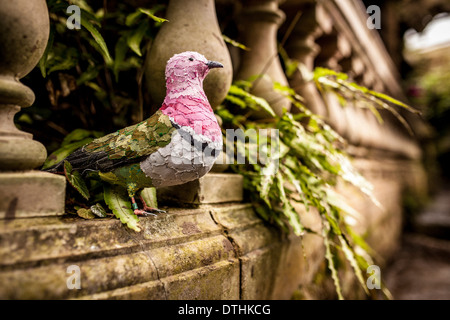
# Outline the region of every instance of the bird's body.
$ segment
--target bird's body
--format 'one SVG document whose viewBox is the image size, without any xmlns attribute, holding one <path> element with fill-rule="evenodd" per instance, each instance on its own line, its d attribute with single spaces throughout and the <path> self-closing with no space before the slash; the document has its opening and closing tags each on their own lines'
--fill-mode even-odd
<svg viewBox="0 0 450 320">
<path fill-rule="evenodd" d="M 210 170 L 222 148 L 222 134 L 213 111 L 203 90 L 203 80 L 211 68 L 222 67 L 220 63 L 209 61 L 199 53 L 193 52 L 186 52 L 173 56 L 168 62 L 166 68 L 166 85 L 167 91 L 165 99 L 160 109 L 149 118 L 137 124 L 122 129 L 97 139 L 77 150 L 65 159 L 72 165 L 73 170 L 77 170 L 83 174 L 89 171 L 98 171 L 101 179 L 109 183 L 120 185 L 126 187 L 136 213 L 141 213 L 134 201 L 135 194 L 139 189 L 147 187 L 163 187 L 185 183 L 200 178 Z M 58 171 L 62 166 L 62 162 L 47 170 L 53 172 Z"/>
</svg>

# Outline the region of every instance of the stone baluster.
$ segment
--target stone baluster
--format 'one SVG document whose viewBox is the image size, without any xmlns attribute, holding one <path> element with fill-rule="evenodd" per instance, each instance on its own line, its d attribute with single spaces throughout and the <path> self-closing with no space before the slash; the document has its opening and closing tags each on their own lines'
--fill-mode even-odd
<svg viewBox="0 0 450 320">
<path fill-rule="evenodd" d="M 49 20 L 48 11 L 45 0 L 30 1 L 26 0 L 0 0 L 0 41 L 2 45 L 0 51 L 0 218 L 13 218 L 50 215 L 59 215 L 64 213 L 65 177 L 33 170 L 42 165 L 47 155 L 45 147 L 33 139 L 31 134 L 18 130 L 14 124 L 14 115 L 22 108 L 28 107 L 33 104 L 35 97 L 33 91 L 18 81 L 27 74 L 36 66 L 44 51 L 49 37 Z"/>
<path fill-rule="evenodd" d="M 283 95 L 273 89 L 274 81 L 286 86 L 288 82 L 285 75 L 278 57 L 277 38 L 277 32 L 280 25 L 285 19 L 285 14 L 278 8 L 279 0 L 244 0 L 242 9 L 237 22 L 240 33 L 240 41 L 251 50 L 242 52 L 240 60 L 240 68 L 236 76 L 237 79 L 247 80 L 253 76 L 262 75 L 254 83 L 251 93 L 267 100 L 277 115 L 283 114 L 283 109 L 290 110 L 290 101 Z M 261 111 L 252 115 L 256 118 L 264 118 L 268 117 L 267 112 Z"/>
<path fill-rule="evenodd" d="M 155 105 L 159 108 L 162 103 L 166 93 L 164 75 L 166 63 L 174 54 L 186 51 L 196 51 L 204 55 L 207 59 L 221 62 L 225 68 L 215 70 L 209 74 L 204 83 L 205 92 L 212 107 L 217 107 L 224 99 L 231 85 L 233 70 L 230 55 L 223 39 L 217 19 L 214 0 L 197 0 L 193 1 L 177 0 L 170 0 L 167 10 L 166 18 L 170 21 L 164 23 L 158 33 L 151 47 L 145 68 L 147 84 L 147 88 Z"/>
<path fill-rule="evenodd" d="M 287 15 L 287 21 L 286 25 L 290 25 L 296 15 L 300 10 L 301 14 L 299 21 L 295 24 L 294 28 L 285 45 L 286 52 L 290 58 L 297 61 L 309 72 L 313 72 L 315 59 L 321 48 L 315 42 L 316 38 L 323 33 L 324 29 L 329 30 L 332 26 L 327 24 L 328 20 L 324 19 L 322 8 L 314 3 L 307 3 L 303 6 L 293 5 L 288 4 L 282 8 Z M 326 107 L 314 83 L 304 77 L 304 75 L 298 69 L 289 80 L 290 86 L 305 99 L 306 104 L 313 113 L 323 116 L 327 115 Z"/>
<path fill-rule="evenodd" d="M 341 37 L 338 32 L 332 28 L 329 29 L 316 39 L 316 43 L 320 46 L 320 50 L 314 62 L 315 66 L 325 67 L 337 71 L 342 71 L 342 66 L 338 63 L 347 56 L 348 56 L 351 51 L 350 47 L 344 39 L 340 39 Z M 332 127 L 343 136 L 348 138 L 350 134 L 352 124 L 351 123 L 352 119 L 348 114 L 354 112 L 351 110 L 344 109 L 337 98 L 334 94 L 325 94 L 324 99 L 327 109 L 327 113 L 325 118 Z"/>
</svg>

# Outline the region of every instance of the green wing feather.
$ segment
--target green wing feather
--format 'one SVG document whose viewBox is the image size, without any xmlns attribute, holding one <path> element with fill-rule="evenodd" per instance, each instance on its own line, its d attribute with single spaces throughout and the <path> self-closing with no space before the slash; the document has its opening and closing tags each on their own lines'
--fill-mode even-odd
<svg viewBox="0 0 450 320">
<path fill-rule="evenodd" d="M 132 159 L 137 158 L 151 154 L 160 148 L 166 146 L 170 141 L 173 133 L 176 129 L 172 124 L 168 116 L 158 110 L 153 116 L 135 125 L 127 127 L 97 139 L 88 144 L 84 147 L 84 151 L 89 153 L 106 152 L 109 160 L 117 160 L 123 158 Z"/>
</svg>

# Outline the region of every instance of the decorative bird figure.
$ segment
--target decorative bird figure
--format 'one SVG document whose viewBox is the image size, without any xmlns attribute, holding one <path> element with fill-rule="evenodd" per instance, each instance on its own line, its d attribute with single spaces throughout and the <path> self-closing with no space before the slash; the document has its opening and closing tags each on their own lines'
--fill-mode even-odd
<svg viewBox="0 0 450 320">
<path fill-rule="evenodd" d="M 136 215 L 147 215 L 159 210 L 147 207 L 144 201 L 143 210 L 139 209 L 135 199 L 136 194 L 140 189 L 150 187 L 163 187 L 181 184 L 197 179 L 208 173 L 222 149 L 222 137 L 221 130 L 203 88 L 203 81 L 211 69 L 224 67 L 221 63 L 207 60 L 204 56 L 196 52 L 187 51 L 173 56 L 168 60 L 165 71 L 166 87 L 166 96 L 160 109 L 149 118 L 141 122 L 96 139 L 77 150 L 62 161 L 46 170 L 54 173 L 64 171 L 64 161 L 68 161 L 72 167 L 83 175 L 90 171 L 97 171 L 101 179 L 109 183 L 125 187 L 131 200 L 133 210 Z"/>
</svg>

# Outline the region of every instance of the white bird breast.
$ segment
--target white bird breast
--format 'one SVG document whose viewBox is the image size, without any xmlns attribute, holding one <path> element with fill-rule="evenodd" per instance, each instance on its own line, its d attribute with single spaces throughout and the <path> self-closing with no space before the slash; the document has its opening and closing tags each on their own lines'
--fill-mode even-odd
<svg viewBox="0 0 450 320">
<path fill-rule="evenodd" d="M 190 127 L 183 127 L 175 131 L 169 144 L 164 147 L 159 149 L 139 164 L 141 169 L 148 177 L 152 179 L 152 184 L 156 187 L 164 187 L 181 184 L 198 179 L 208 173 L 213 165 L 217 157 L 219 152 L 214 155 L 209 152 L 203 152 L 201 145 L 207 143 L 207 150 L 215 150 L 220 151 L 222 148 L 222 142 L 214 142 L 203 135 L 196 134 Z M 187 139 L 183 138 L 185 135 L 194 137 L 194 145 Z"/>
</svg>

